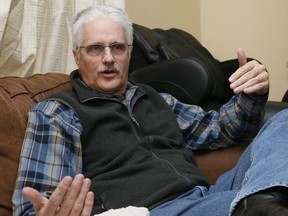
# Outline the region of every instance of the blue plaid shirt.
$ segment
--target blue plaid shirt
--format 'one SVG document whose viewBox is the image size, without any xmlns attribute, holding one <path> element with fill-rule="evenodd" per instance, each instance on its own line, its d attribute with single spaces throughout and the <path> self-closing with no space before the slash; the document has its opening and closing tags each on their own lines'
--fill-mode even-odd
<svg viewBox="0 0 288 216">
<path fill-rule="evenodd" d="M 39 190 L 42 195 L 48 197 L 55 189 L 62 178 L 68 175 L 73 177 L 77 174 L 82 172 L 82 162 L 81 137 L 83 129 L 77 116 L 70 108 L 58 102 L 45 100 L 39 103 L 34 106 L 29 113 L 28 123 L 21 154 L 18 175 L 12 200 L 13 204 L 14 215 L 35 215 L 32 204 L 22 195 L 21 191 L 24 186 L 29 186 Z M 245 136 L 248 132 L 257 127 L 262 119 L 264 105 L 268 96 L 262 96 L 239 94 L 235 96 L 218 111 L 212 111 L 206 112 L 198 106 L 184 104 L 176 100 L 173 96 L 163 93 L 162 96 L 169 105 L 174 113 L 180 128 L 183 132 L 184 140 L 183 146 L 192 150 L 206 149 L 211 150 L 236 144 L 238 138 Z M 137 90 L 137 86 L 130 87 L 122 101 L 131 112 L 130 103 L 134 95 Z"/>
</svg>

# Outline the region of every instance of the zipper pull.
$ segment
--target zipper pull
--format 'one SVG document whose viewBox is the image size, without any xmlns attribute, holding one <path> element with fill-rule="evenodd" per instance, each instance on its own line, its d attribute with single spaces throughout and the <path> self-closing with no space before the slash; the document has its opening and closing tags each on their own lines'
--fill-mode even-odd
<svg viewBox="0 0 288 216">
<path fill-rule="evenodd" d="M 135 124 L 139 127 L 140 127 L 139 123 L 137 121 L 134 117 L 132 113 L 130 113 L 130 117 Z"/>
</svg>

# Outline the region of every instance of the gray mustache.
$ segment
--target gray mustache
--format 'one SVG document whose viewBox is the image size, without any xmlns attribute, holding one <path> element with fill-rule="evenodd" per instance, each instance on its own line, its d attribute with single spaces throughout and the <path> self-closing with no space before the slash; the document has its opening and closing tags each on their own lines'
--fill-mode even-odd
<svg viewBox="0 0 288 216">
<path fill-rule="evenodd" d="M 107 71 L 114 71 L 119 72 L 120 71 L 119 67 L 115 65 L 110 65 L 112 66 L 107 66 L 97 69 L 98 74 L 99 73 Z"/>
</svg>

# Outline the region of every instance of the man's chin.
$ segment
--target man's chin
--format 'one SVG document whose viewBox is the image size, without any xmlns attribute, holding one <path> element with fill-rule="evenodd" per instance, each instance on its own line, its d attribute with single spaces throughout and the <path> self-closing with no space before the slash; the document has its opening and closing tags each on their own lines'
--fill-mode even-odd
<svg viewBox="0 0 288 216">
<path fill-rule="evenodd" d="M 125 88 L 123 92 L 121 89 L 120 87 L 119 89 L 119 85 L 111 85 L 111 82 L 109 86 L 109 84 L 103 86 L 103 88 L 101 88 L 100 92 L 104 94 L 108 94 L 113 95 L 121 94 L 125 92 Z"/>
</svg>

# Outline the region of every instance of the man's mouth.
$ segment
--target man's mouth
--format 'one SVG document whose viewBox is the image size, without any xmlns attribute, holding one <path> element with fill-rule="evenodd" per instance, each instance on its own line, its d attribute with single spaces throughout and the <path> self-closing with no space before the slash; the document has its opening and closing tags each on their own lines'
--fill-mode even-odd
<svg viewBox="0 0 288 216">
<path fill-rule="evenodd" d="M 107 70 L 99 72 L 101 73 L 103 77 L 107 78 L 111 78 L 115 76 L 117 72 L 116 70 Z"/>
<path fill-rule="evenodd" d="M 100 73 L 101 73 L 101 75 L 105 78 L 114 78 L 119 71 L 120 71 L 116 65 L 109 65 L 98 69 L 97 72 Z"/>
</svg>

